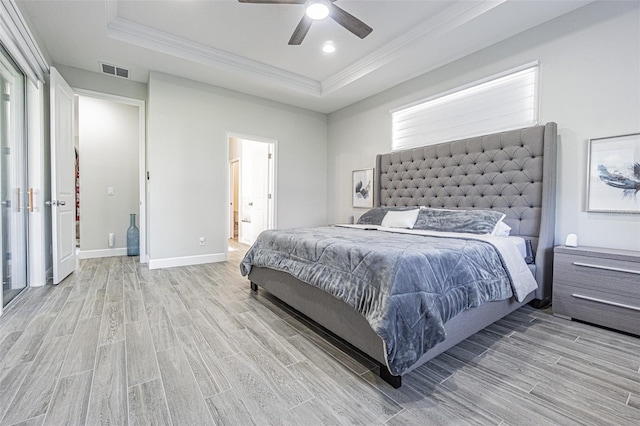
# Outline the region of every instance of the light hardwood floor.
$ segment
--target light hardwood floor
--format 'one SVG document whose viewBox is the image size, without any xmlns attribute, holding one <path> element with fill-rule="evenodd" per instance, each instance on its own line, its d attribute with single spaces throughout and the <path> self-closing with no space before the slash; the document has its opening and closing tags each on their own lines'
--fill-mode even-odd
<svg viewBox="0 0 640 426">
<path fill-rule="evenodd" d="M 375 365 L 306 322 L 261 289 L 256 296 L 237 269 L 243 250 L 231 251 L 229 262 L 151 271 L 136 263 L 137 258 L 110 258 L 81 261 L 81 268 L 57 287 L 32 288 L 0 320 L 0 425 L 119 424 L 143 425 L 272 424 L 308 425 L 333 424 L 393 424 L 570 425 L 574 424 L 609 425 L 640 424 L 640 339 L 553 317 L 547 312 L 524 307 L 404 377 L 402 389 L 393 389 L 377 378 Z"/>
</svg>

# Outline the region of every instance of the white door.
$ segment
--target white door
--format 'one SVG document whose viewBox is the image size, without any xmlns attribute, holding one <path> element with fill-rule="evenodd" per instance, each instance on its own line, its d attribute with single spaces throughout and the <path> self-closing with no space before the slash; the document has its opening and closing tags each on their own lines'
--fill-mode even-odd
<svg viewBox="0 0 640 426">
<path fill-rule="evenodd" d="M 230 187 L 229 191 L 230 207 L 229 239 L 233 239 L 238 237 L 239 205 L 238 200 L 239 202 L 239 159 L 231 160 L 229 169 L 230 171 Z"/>
<path fill-rule="evenodd" d="M 51 120 L 51 142 L 52 198 L 51 202 L 52 216 L 53 283 L 57 284 L 74 271 L 76 266 L 76 259 L 75 222 L 76 218 L 75 205 L 75 162 L 73 124 L 74 95 L 72 90 L 55 68 L 51 67 L 51 89 L 50 98 Z"/>
<path fill-rule="evenodd" d="M 241 232 L 240 242 L 251 245 L 262 231 L 269 228 L 268 212 L 269 202 L 269 144 L 261 142 L 242 140 L 242 158 L 243 164 L 241 170 L 242 211 Z"/>
</svg>

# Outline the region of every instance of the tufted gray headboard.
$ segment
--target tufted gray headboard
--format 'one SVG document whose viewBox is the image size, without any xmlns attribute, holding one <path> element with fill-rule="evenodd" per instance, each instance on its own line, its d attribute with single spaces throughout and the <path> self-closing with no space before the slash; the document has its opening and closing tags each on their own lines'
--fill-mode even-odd
<svg viewBox="0 0 640 426">
<path fill-rule="evenodd" d="M 552 264 L 554 239 L 557 124 L 552 122 L 542 126 L 536 126 L 510 131 L 378 155 L 376 161 L 376 183 L 374 197 L 376 206 L 421 206 L 452 209 L 491 209 L 500 211 L 506 214 L 504 222 L 512 228 L 511 234 L 532 240 L 536 258 L 534 272 L 539 288 L 535 298 L 545 302 L 551 298 Z"/>
</svg>

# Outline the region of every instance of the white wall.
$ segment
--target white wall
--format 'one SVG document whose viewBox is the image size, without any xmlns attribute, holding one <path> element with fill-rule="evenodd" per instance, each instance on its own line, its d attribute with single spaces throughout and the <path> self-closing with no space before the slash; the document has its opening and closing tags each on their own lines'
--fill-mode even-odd
<svg viewBox="0 0 640 426">
<path fill-rule="evenodd" d="M 277 224 L 279 228 L 327 224 L 327 116 L 251 96 L 163 74 L 152 72 L 149 79 L 148 129 L 147 152 L 150 175 L 149 188 L 149 244 L 150 268 L 211 261 L 224 259 L 227 248 L 229 203 L 228 198 L 228 149 L 227 132 L 278 140 L 277 165 Z M 200 247 L 198 239 L 203 235 L 208 243 Z"/>
<path fill-rule="evenodd" d="M 83 89 L 102 93 L 115 95 L 133 99 L 146 100 L 147 96 L 147 85 L 143 83 L 80 69 L 64 65 L 54 64 L 56 68 L 64 78 L 67 83 L 74 89 Z"/>
<path fill-rule="evenodd" d="M 129 213 L 135 213 L 139 221 L 139 109 L 135 106 L 80 95 L 78 103 L 79 108 L 80 184 L 80 237 L 81 257 L 94 257 L 126 254 L 126 232 L 129 226 Z M 115 233 L 115 250 L 108 250 L 108 233 Z M 107 187 L 113 187 L 113 195 L 107 195 Z"/>
<path fill-rule="evenodd" d="M 580 245 L 586 245 L 640 250 L 640 215 L 589 213 L 585 212 L 587 146 L 590 138 L 640 132 L 640 2 L 596 2 L 578 10 L 386 91 L 329 115 L 328 159 L 329 221 L 346 222 L 349 215 L 360 216 L 363 211 L 351 208 L 350 189 L 352 170 L 375 166 L 375 154 L 391 151 L 391 122 L 390 109 L 433 95 L 534 60 L 540 60 L 540 122 L 556 121 L 559 129 L 559 162 L 556 225 L 556 243 L 562 243 L 568 233 L 578 233 Z"/>
</svg>

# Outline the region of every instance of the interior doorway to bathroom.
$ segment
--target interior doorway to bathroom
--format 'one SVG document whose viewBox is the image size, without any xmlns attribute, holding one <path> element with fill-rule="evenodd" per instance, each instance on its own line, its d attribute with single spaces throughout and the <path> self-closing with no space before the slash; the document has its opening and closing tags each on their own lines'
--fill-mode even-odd
<svg viewBox="0 0 640 426">
<path fill-rule="evenodd" d="M 228 138 L 229 168 L 229 239 L 244 244 L 252 244 L 261 232 L 275 227 L 276 193 L 276 151 L 277 141 L 261 138 L 230 134 Z"/>
</svg>

